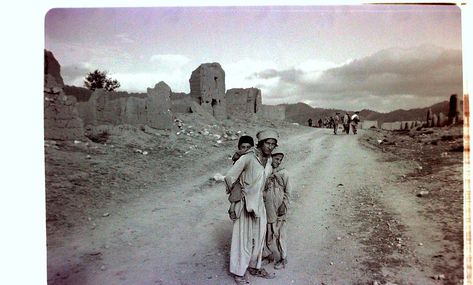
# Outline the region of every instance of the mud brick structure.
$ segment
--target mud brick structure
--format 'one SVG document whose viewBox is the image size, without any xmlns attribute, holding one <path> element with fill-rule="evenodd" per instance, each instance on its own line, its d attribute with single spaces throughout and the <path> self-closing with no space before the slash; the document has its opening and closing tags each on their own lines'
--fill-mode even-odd
<svg viewBox="0 0 473 285">
<path fill-rule="evenodd" d="M 55 58 L 52 52 L 48 51 L 49 50 L 44 50 L 44 75 L 48 74 L 52 76 L 55 80 L 57 86 L 63 87 L 64 85 L 63 79 L 60 73 L 60 68 L 61 68 L 59 63 Z"/>
<path fill-rule="evenodd" d="M 449 106 L 448 119 L 448 123 L 449 125 L 452 124 L 459 122 L 460 118 L 460 100 L 458 100 L 458 95 L 456 94 L 452 94 L 450 97 Z"/>
<path fill-rule="evenodd" d="M 432 110 L 433 109 L 429 108 L 427 113 L 426 120 L 427 123 L 426 124 L 427 127 L 432 127 L 432 123 L 433 117 Z"/>
<path fill-rule="evenodd" d="M 437 114 L 433 114 L 432 119 L 432 123 L 431 127 L 437 127 L 438 125 L 438 118 Z"/>
<path fill-rule="evenodd" d="M 85 125 L 118 125 L 122 124 L 139 125 L 147 125 L 154 128 L 161 129 L 170 129 L 172 125 L 171 101 L 170 99 L 171 89 L 167 84 L 161 81 L 152 88 L 148 88 L 146 94 L 142 94 L 138 93 L 132 94 L 125 92 L 106 91 L 102 89 L 98 89 L 93 92 L 88 101 L 84 102 L 79 102 L 78 107 L 81 118 L 83 118 Z"/>
<path fill-rule="evenodd" d="M 262 104 L 261 90 L 257 88 L 234 88 L 226 91 L 225 97 L 227 109 L 227 114 L 233 117 L 237 117 L 244 118 L 254 115 L 260 111 Z"/>
<path fill-rule="evenodd" d="M 368 129 L 374 127 L 374 128 L 378 128 L 378 121 L 375 121 L 365 120 L 360 123 L 360 129 Z"/>
<path fill-rule="evenodd" d="M 203 63 L 198 68 L 193 71 L 189 80 L 190 86 L 190 94 L 193 99 L 217 119 L 227 119 L 225 96 L 225 73 L 219 63 Z"/>
<path fill-rule="evenodd" d="M 191 106 L 192 102 L 196 102 L 190 95 L 182 92 L 178 93 L 171 92 L 171 98 L 170 96 L 171 102 L 171 112 L 174 113 L 188 113 L 192 112 Z"/>
<path fill-rule="evenodd" d="M 445 116 L 441 111 L 438 115 L 438 122 L 437 127 L 442 127 L 446 125 L 448 120 L 447 116 Z"/>
<path fill-rule="evenodd" d="M 84 132 L 83 121 L 80 119 L 78 111 L 76 107 L 76 101 L 74 97 L 68 96 L 65 93 L 63 89 L 63 80 L 60 74 L 60 66 L 59 64 L 51 52 L 45 50 L 44 88 L 43 92 L 44 98 L 44 139 L 57 140 L 71 140 L 84 138 Z"/>
<path fill-rule="evenodd" d="M 146 124 L 151 127 L 159 129 L 171 129 L 172 125 L 171 101 L 170 99 L 171 93 L 171 89 L 165 82 L 161 81 L 152 88 L 148 88 L 147 91 L 148 97 L 147 95 L 145 107 L 146 113 Z"/>
<path fill-rule="evenodd" d="M 386 122 L 381 124 L 381 129 L 388 130 L 408 130 L 412 128 L 417 124 L 420 124 L 420 122 L 412 121 L 397 121 L 395 122 Z"/>
</svg>

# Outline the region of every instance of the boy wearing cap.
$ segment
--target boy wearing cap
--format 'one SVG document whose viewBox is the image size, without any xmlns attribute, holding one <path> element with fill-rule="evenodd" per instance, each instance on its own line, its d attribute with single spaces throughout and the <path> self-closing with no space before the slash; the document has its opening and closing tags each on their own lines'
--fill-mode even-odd
<svg viewBox="0 0 473 285">
<path fill-rule="evenodd" d="M 287 172 L 284 168 L 280 166 L 284 157 L 284 153 L 280 151 L 277 151 L 272 154 L 272 162 L 273 172 L 267 180 L 264 193 L 263 195 L 267 214 L 267 222 L 266 245 L 265 251 L 269 254 L 266 258 L 270 263 L 274 259 L 274 255 L 270 248 L 273 240 L 275 240 L 278 255 L 280 259 L 275 263 L 274 268 L 277 269 L 283 269 L 287 263 L 286 222 L 287 212 L 289 204 L 289 200 L 291 189 L 289 177 Z"/>
<path fill-rule="evenodd" d="M 228 200 L 231 203 L 228 211 L 230 219 L 234 221 L 238 218 L 235 212 L 235 206 L 237 202 L 241 201 L 242 196 L 241 192 L 242 190 L 242 186 L 239 180 L 233 185 L 229 193 L 227 188 L 227 194 L 229 194 Z M 254 142 L 251 136 L 244 135 L 240 137 L 238 144 L 238 151 L 232 156 L 233 164 L 243 155 L 247 153 L 254 146 Z"/>
<path fill-rule="evenodd" d="M 228 191 L 239 180 L 243 187 L 241 192 L 242 196 L 241 202 L 236 204 L 235 209 L 237 219 L 234 221 L 231 245 L 230 260 L 230 271 L 234 276 L 235 281 L 239 284 L 248 284 L 246 272 L 256 276 L 271 279 L 275 277 L 274 275 L 261 268 L 262 254 L 266 232 L 266 226 L 267 222 L 266 211 L 263 199 L 263 195 L 266 179 L 272 174 L 272 160 L 271 156 L 272 152 L 277 145 L 277 141 L 279 137 L 277 132 L 270 130 L 266 130 L 257 133 L 258 142 L 257 146 L 244 155 L 239 158 L 225 176 L 225 183 Z"/>
</svg>

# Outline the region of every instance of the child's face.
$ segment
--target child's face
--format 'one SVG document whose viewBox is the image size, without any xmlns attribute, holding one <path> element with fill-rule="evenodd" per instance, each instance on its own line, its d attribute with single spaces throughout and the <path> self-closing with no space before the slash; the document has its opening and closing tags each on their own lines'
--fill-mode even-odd
<svg viewBox="0 0 473 285">
<path fill-rule="evenodd" d="M 243 143 L 239 146 L 239 150 L 243 151 L 247 151 L 248 150 L 252 147 L 251 144 L 247 143 Z"/>
<path fill-rule="evenodd" d="M 280 154 L 279 154 L 272 156 L 272 167 L 275 168 L 279 167 L 279 165 L 280 165 L 282 161 L 284 156 Z"/>
</svg>

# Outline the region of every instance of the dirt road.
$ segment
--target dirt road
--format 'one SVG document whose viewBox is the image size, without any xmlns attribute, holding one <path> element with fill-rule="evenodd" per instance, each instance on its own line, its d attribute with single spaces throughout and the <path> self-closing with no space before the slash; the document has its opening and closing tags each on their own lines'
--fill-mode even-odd
<svg viewBox="0 0 473 285">
<path fill-rule="evenodd" d="M 419 214 L 415 199 L 397 179 L 417 166 L 404 163 L 379 161 L 379 154 L 360 144 L 357 136 L 333 135 L 328 129 L 298 128 L 282 137 L 281 144 L 289 151 L 283 164 L 289 172 L 293 185 L 292 201 L 288 226 L 288 266 L 284 270 L 276 272 L 276 279 L 270 280 L 251 278 L 252 284 L 372 284 L 374 280 L 384 284 L 389 281 L 398 284 L 440 284 L 430 277 L 447 272 L 433 272 L 432 256 L 443 247 L 441 229 Z M 96 218 L 93 229 L 87 224 L 73 234 L 48 240 L 48 284 L 233 284 L 233 279 L 227 274 L 232 225 L 227 215 L 228 204 L 223 184 L 208 183 L 208 178 L 218 172 L 223 174 L 231 164 L 227 156 L 231 153 L 217 152 L 198 164 L 190 165 L 163 183 L 145 186 L 148 193 L 141 198 Z M 269 264 L 266 269 L 274 271 Z"/>
</svg>

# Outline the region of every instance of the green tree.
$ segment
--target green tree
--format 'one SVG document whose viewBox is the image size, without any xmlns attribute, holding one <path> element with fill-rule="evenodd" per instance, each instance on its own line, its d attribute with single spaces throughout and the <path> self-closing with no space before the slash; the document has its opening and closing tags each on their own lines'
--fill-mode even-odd
<svg viewBox="0 0 473 285">
<path fill-rule="evenodd" d="M 108 91 L 112 91 L 120 87 L 120 83 L 115 79 L 109 78 L 107 75 L 107 71 L 103 71 L 95 70 L 95 71 L 88 73 L 85 79 L 84 83 L 85 87 L 93 91 L 97 89 L 104 89 Z"/>
</svg>

